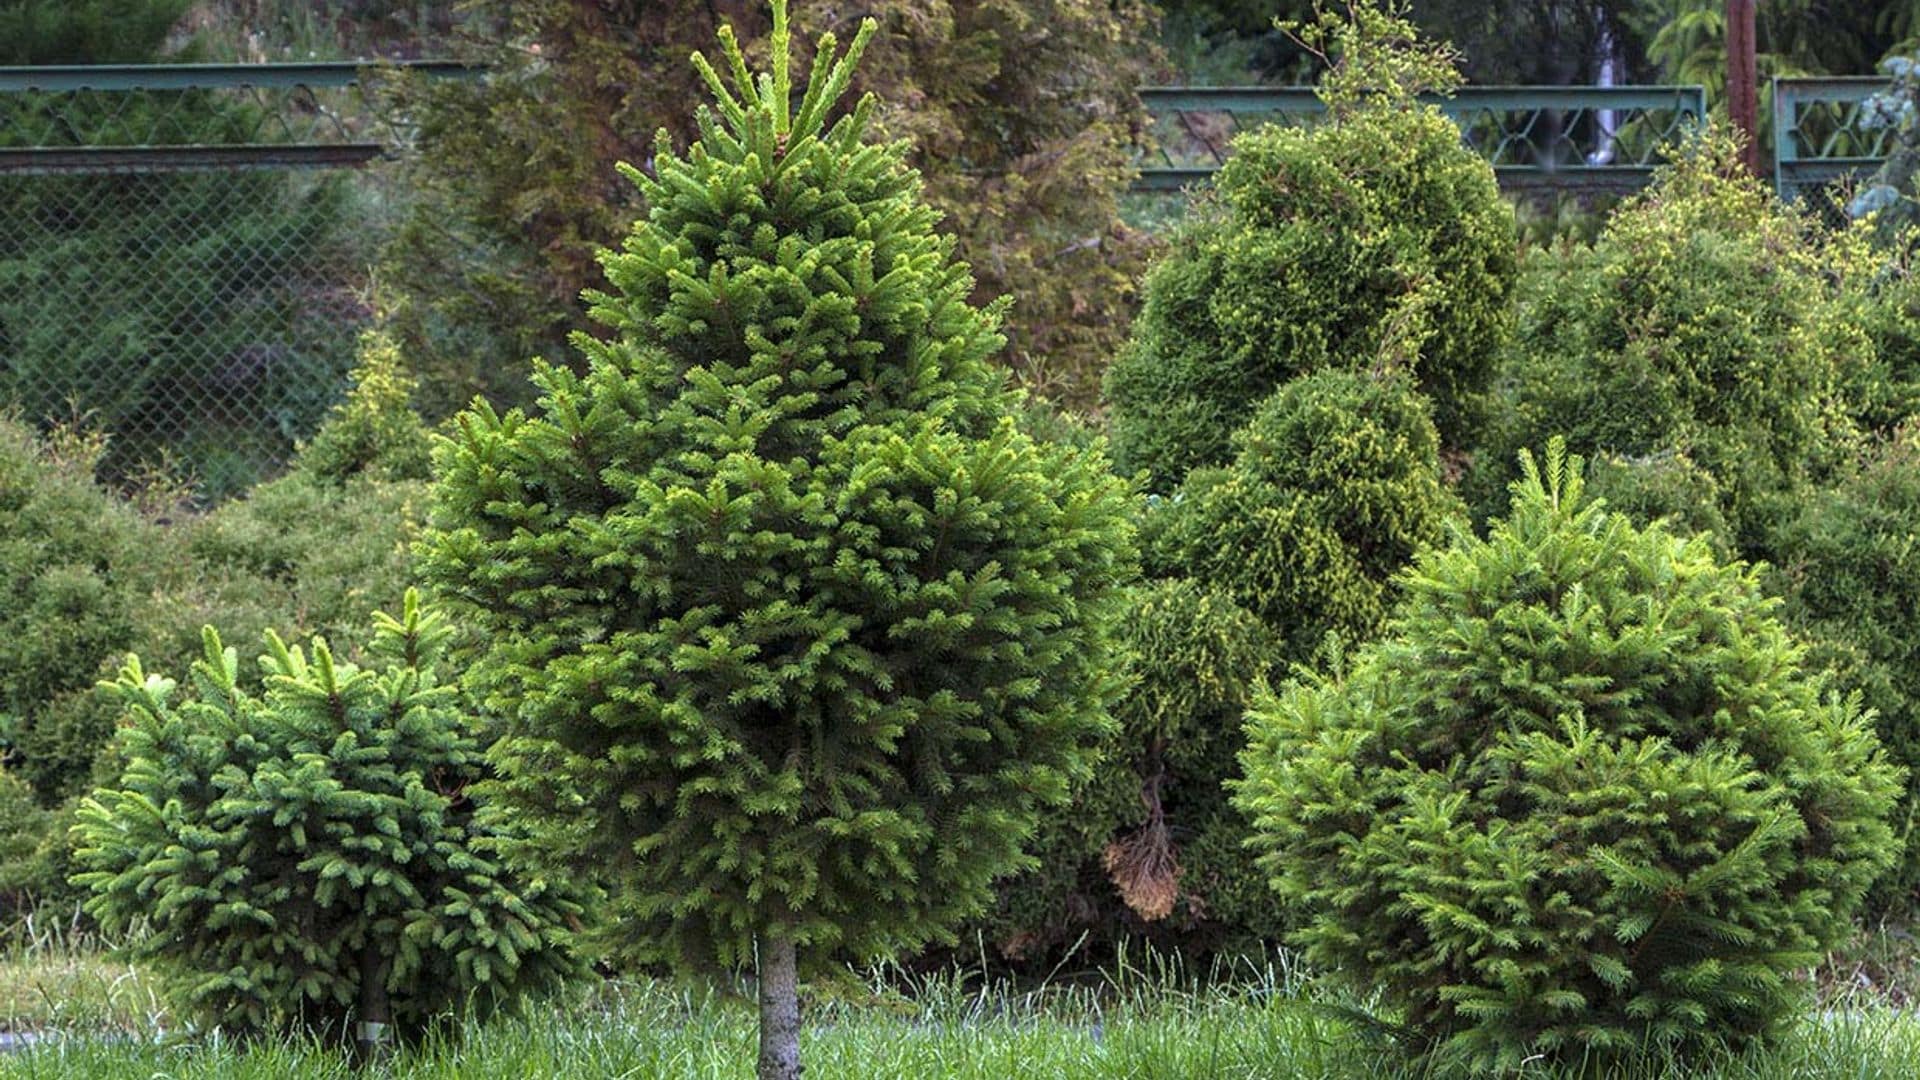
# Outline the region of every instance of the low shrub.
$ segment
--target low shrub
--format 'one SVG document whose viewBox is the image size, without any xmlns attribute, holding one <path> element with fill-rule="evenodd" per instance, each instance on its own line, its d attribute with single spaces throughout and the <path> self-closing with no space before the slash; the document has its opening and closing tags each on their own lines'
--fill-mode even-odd
<svg viewBox="0 0 1920 1080">
<path fill-rule="evenodd" d="M 1812 660 L 1835 671 L 1841 688 L 1859 693 L 1876 714 L 1876 727 L 1891 759 L 1909 770 L 1907 784 L 1893 818 L 1905 853 L 1876 891 L 1873 907 L 1892 915 L 1912 912 L 1920 885 L 1920 847 L 1912 843 L 1914 817 L 1920 805 L 1920 429 L 1909 428 L 1882 446 L 1845 482 L 1811 495 L 1797 514 L 1784 522 L 1772 541 L 1776 562 L 1775 580 L 1786 599 L 1784 617 L 1812 640 Z"/>
<path fill-rule="evenodd" d="M 490 816 L 472 789 L 486 774 L 466 705 L 434 665 L 445 629 L 410 590 L 401 619 L 382 618 L 363 668 L 340 660 L 316 637 L 310 658 L 269 632 L 258 691 L 243 685 L 237 656 L 209 627 L 191 696 L 175 701 L 176 684 L 129 661 L 115 688 L 127 707 L 124 775 L 80 807 L 77 882 L 93 892 L 86 909 L 111 933 L 147 921 L 151 932 L 131 939 L 126 951 L 167 976 L 185 1014 L 238 1033 L 313 1031 L 344 1040 L 350 1020 L 393 1024 L 415 1036 L 441 1018 L 511 1007 L 527 993 L 555 986 L 575 968 L 564 945 L 564 924 L 582 909 L 561 887 L 515 872 L 497 850 L 507 823 Z"/>
<path fill-rule="evenodd" d="M 1296 936 L 1309 961 L 1383 995 L 1403 1023 L 1445 1060 L 1508 1070 L 1537 1055 L 1592 1064 L 1645 1048 L 1686 1052 L 1768 1036 L 1796 1017 L 1808 985 L 1799 975 L 1845 934 L 1868 886 L 1895 857 L 1897 843 L 1884 818 L 1901 785 L 1857 699 L 1828 695 L 1752 569 L 1716 558 L 1708 542 L 1634 524 L 1584 497 L 1580 462 L 1555 441 L 1541 469 L 1526 457 L 1510 512 L 1484 540 L 1462 533 L 1449 548 L 1424 555 L 1406 579 L 1408 596 L 1384 638 L 1328 673 L 1263 697 L 1250 716 L 1244 780 L 1237 792 L 1282 903 L 1299 907 L 1306 923 Z"/>
</svg>

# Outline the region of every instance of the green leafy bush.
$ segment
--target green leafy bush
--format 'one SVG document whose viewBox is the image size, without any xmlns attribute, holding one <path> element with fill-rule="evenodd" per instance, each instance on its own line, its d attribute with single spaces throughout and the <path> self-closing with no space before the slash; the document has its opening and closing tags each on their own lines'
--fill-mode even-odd
<svg viewBox="0 0 1920 1080">
<path fill-rule="evenodd" d="M 1237 772 L 1242 716 L 1255 689 L 1270 674 L 1310 659 L 1330 637 L 1356 643 L 1377 634 L 1392 604 L 1395 577 L 1420 549 L 1441 542 L 1459 507 L 1442 483 L 1437 440 L 1426 401 L 1403 376 L 1333 370 L 1294 380 L 1273 395 L 1235 439 L 1239 456 L 1227 467 L 1197 469 L 1171 497 L 1154 499 L 1140 521 L 1144 563 L 1153 581 L 1137 590 L 1123 626 L 1135 681 L 1119 706 L 1101 774 L 1043 833 L 1040 871 L 1007 883 L 991 931 L 1010 954 L 1039 954 L 1088 934 L 1101 943 L 1125 931 L 1189 951 L 1236 947 L 1274 938 L 1287 923 L 1244 851 L 1247 824 L 1228 806 L 1223 783 Z"/>
<path fill-rule="evenodd" d="M 1471 497 L 1482 517 L 1496 512 L 1519 449 L 1562 433 L 1577 452 L 1637 458 L 1678 453 L 1713 479 L 1736 551 L 1755 555 L 1788 492 L 1827 473 L 1847 457 L 1857 410 L 1846 392 L 1875 348 L 1833 288 L 1829 255 L 1795 215 L 1744 170 L 1731 137 L 1710 132 L 1693 142 L 1648 189 L 1613 214 L 1596 245 L 1530 257 L 1520 303 L 1520 329 L 1501 380 L 1505 400 L 1479 451 Z"/>
<path fill-rule="evenodd" d="M 1123 933 L 1183 945 L 1269 929 L 1256 912 L 1272 911 L 1264 886 L 1256 894 L 1257 908 L 1244 910 L 1219 900 L 1252 876 L 1251 857 L 1240 846 L 1246 826 L 1228 806 L 1220 779 L 1235 772 L 1241 722 L 1255 687 L 1265 678 L 1279 652 L 1266 625 L 1222 594 L 1186 578 L 1171 578 L 1134 586 L 1119 633 L 1130 659 L 1132 689 L 1114 708 L 1115 727 L 1105 740 L 1102 766 L 1065 809 L 1044 821 L 1032 847 L 1038 866 L 999 886 L 999 902 L 984 927 L 1005 955 L 1017 961 L 1043 957 L 1088 940 L 1105 947 Z M 1218 824 L 1233 838 L 1226 846 L 1204 842 Z"/>
<path fill-rule="evenodd" d="M 136 642 L 143 597 L 150 586 L 148 530 L 138 514 L 94 484 L 91 474 L 105 443 L 70 431 L 59 431 L 43 441 L 25 427 L 0 418 L 0 599 L 0 760 L 50 807 L 83 780 L 91 752 L 74 757 L 66 729 L 55 717 L 80 707 L 73 699 L 88 694 L 114 654 Z"/>
<path fill-rule="evenodd" d="M 776 1 L 771 73 L 753 80 L 729 30 L 722 37 L 732 87 L 708 73 L 718 104 L 686 157 L 661 142 L 653 179 L 630 169 L 651 211 L 604 266 L 615 292 L 595 298 L 612 340 L 585 339 L 586 375 L 544 366 L 535 416 L 475 406 L 444 450 L 425 567 L 489 641 L 474 674 L 511 724 L 497 754 L 513 804 L 545 822 L 554 856 L 598 866 L 614 883 L 626 942 L 686 967 L 761 965 L 763 1051 L 794 1053 L 796 970 L 952 940 L 953 923 L 986 907 L 994 878 L 1016 868 L 1042 808 L 1065 800 L 1119 688 L 1113 631 L 1134 554 L 1126 490 L 1099 453 L 1035 441 L 1018 430 L 1019 402 L 988 362 L 1000 343 L 995 312 L 972 307 L 967 267 L 953 260 L 899 145 L 864 142 L 872 99 L 829 124 L 854 68 L 823 39 L 805 89 L 791 84 L 783 3 Z"/>
<path fill-rule="evenodd" d="M 1516 272 L 1516 224 L 1485 160 L 1463 146 L 1456 125 L 1415 96 L 1424 89 L 1449 89 L 1459 82 L 1446 50 L 1419 44 L 1411 27 L 1366 3 L 1319 30 L 1341 59 L 1321 82 L 1329 116 L 1307 128 L 1262 127 L 1238 138 L 1209 203 L 1198 207 L 1146 281 L 1144 309 L 1108 377 L 1115 457 L 1122 470 L 1147 469 L 1153 491 L 1168 492 L 1194 467 L 1222 464 L 1231 456 L 1230 436 L 1279 385 L 1319 369 L 1368 369 L 1385 358 L 1417 374 L 1448 446 L 1464 445 L 1476 422 L 1478 402 L 1509 324 L 1508 294 Z"/>
<path fill-rule="evenodd" d="M 1857 701 L 1827 695 L 1751 569 L 1717 560 L 1705 539 L 1679 539 L 1659 525 L 1644 529 L 1584 498 L 1579 460 L 1554 443 L 1541 470 L 1525 457 L 1510 514 L 1484 540 L 1462 533 L 1450 548 L 1423 555 L 1407 579 L 1408 596 L 1385 637 L 1331 675 L 1292 684 L 1253 709 L 1238 803 L 1251 818 L 1281 902 L 1301 908 L 1306 923 L 1296 936 L 1310 961 L 1384 995 L 1403 1023 L 1442 1055 L 1479 1067 L 1511 1069 L 1534 1055 L 1589 1064 L 1649 1046 L 1686 1051 L 1765 1036 L 1796 1017 L 1808 984 L 1798 974 L 1845 934 L 1868 886 L 1897 853 L 1885 816 L 1900 785 Z"/>
<path fill-rule="evenodd" d="M 199 627 L 216 620 L 236 634 L 345 635 L 367 624 L 377 604 L 404 591 L 412 571 L 408 547 L 426 501 L 426 483 L 418 478 L 427 434 L 405 404 L 409 381 L 388 370 L 380 352 L 373 350 L 350 400 L 340 404 L 290 473 L 203 514 L 173 506 L 143 510 L 93 481 L 105 441 L 64 430 L 39 439 L 23 427 L 0 421 L 0 595 L 0 760 L 49 809 L 85 791 L 113 731 L 119 703 L 94 688 L 132 650 L 158 665 L 185 667 L 201 650 Z M 42 848 L 37 824 L 0 818 L 0 880 L 12 873 L 5 851 Z M 62 882 L 37 863 L 16 873 L 41 881 L 37 896 L 58 896 Z"/>
<path fill-rule="evenodd" d="M 1908 769 L 1908 782 L 1893 819 L 1906 853 L 1876 891 L 1875 908 L 1897 914 L 1913 909 L 1920 884 L 1920 846 L 1912 843 L 1915 813 L 1920 806 L 1920 549 L 1920 431 L 1908 429 L 1886 444 L 1845 482 L 1810 495 L 1796 515 L 1783 522 L 1772 543 L 1788 619 L 1812 640 L 1811 657 L 1836 671 L 1839 686 L 1859 693 L 1875 712 L 1879 735 L 1892 760 Z"/>
<path fill-rule="evenodd" d="M 1400 376 L 1331 370 L 1290 382 L 1269 399 L 1233 439 L 1237 455 L 1230 466 L 1194 471 L 1162 510 L 1145 517 L 1141 543 L 1149 574 L 1191 576 L 1228 596 L 1269 625 L 1287 657 L 1305 660 L 1331 631 L 1352 642 L 1376 633 L 1391 605 L 1392 578 L 1420 549 L 1444 539 L 1446 522 L 1459 508 L 1442 483 L 1437 437 L 1426 400 Z"/>
<path fill-rule="evenodd" d="M 112 933 L 146 921 L 151 932 L 128 939 L 131 957 L 162 971 L 188 1015 L 239 1033 L 312 1031 L 345 1040 L 350 1020 L 393 1025 L 415 1036 L 442 1018 L 511 1007 L 527 993 L 555 986 L 573 970 L 562 925 L 581 910 L 565 891 L 505 864 L 496 846 L 505 827 L 469 790 L 485 776 L 482 753 L 459 693 L 434 667 L 444 628 L 409 590 L 402 619 L 381 618 L 364 668 L 337 660 L 323 639 L 315 638 L 311 658 L 269 633 L 260 690 L 243 687 L 236 653 L 207 628 L 204 655 L 192 670 L 195 694 L 176 702 L 174 683 L 130 661 L 115 687 L 127 707 L 125 774 L 82 804 L 75 881 L 93 892 L 86 908 Z"/>
</svg>

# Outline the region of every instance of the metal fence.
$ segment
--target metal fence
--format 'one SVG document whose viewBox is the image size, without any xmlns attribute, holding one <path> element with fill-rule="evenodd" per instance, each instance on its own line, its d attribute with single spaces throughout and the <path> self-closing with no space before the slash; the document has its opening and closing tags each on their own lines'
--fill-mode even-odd
<svg viewBox="0 0 1920 1080">
<path fill-rule="evenodd" d="M 1484 86 L 1463 88 L 1452 96 L 1428 98 L 1460 126 L 1464 141 L 1491 162 L 1504 190 L 1519 193 L 1564 192 L 1586 194 L 1618 194 L 1638 189 L 1649 180 L 1666 147 L 1706 117 L 1706 94 L 1700 86 L 1561 87 L 1557 86 Z M 1304 87 L 1165 87 L 1142 90 L 1143 100 L 1155 117 L 1160 159 L 1143 164 L 1135 190 L 1168 192 L 1207 180 L 1224 160 L 1232 137 L 1245 127 L 1261 123 L 1301 124 L 1311 122 L 1325 110 L 1313 89 Z"/>
<path fill-rule="evenodd" d="M 371 313 L 365 290 L 385 220 L 393 208 L 385 152 L 402 134 L 372 95 L 373 71 L 350 64 L 0 68 L 0 405 L 41 424 L 69 419 L 111 433 L 107 471 L 123 478 L 154 467 L 189 476 L 211 498 L 242 489 L 282 464 L 342 391 L 359 331 Z M 405 65 L 432 75 L 461 75 L 459 65 L 430 62 Z"/>
<path fill-rule="evenodd" d="M 1816 208 L 1834 217 L 1842 213 L 1833 195 L 1871 174 L 1888 156 L 1894 135 L 1890 128 L 1866 123 L 1866 101 L 1890 86 L 1885 77 L 1846 77 L 1842 78 L 1778 78 L 1772 82 L 1775 186 L 1782 197 L 1792 200 L 1814 200 Z"/>
</svg>

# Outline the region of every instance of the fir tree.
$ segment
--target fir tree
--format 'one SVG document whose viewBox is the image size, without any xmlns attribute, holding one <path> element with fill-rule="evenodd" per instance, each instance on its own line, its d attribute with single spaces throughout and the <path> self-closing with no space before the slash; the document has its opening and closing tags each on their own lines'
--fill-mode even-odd
<svg viewBox="0 0 1920 1080">
<path fill-rule="evenodd" d="M 176 703 L 176 684 L 130 660 L 114 688 L 127 705 L 124 775 L 81 805 L 75 882 L 93 891 L 86 910 L 113 932 L 146 920 L 152 932 L 132 938 L 129 953 L 169 976 L 170 988 L 191 1016 L 242 1034 L 308 1031 L 343 1040 L 356 1016 L 361 1043 L 378 1047 L 386 1024 L 413 1036 L 443 1017 L 508 1008 L 529 992 L 554 985 L 575 966 L 563 948 L 565 926 L 581 909 L 566 890 L 518 873 L 496 850 L 513 830 L 484 813 L 469 791 L 483 776 L 483 748 L 472 735 L 457 689 L 436 677 L 435 658 L 448 629 L 409 590 L 401 619 L 382 616 L 370 650 L 379 662 L 365 669 L 337 660 L 324 639 L 314 638 L 311 658 L 268 632 L 262 693 L 243 688 L 237 654 L 207 628 L 204 656 L 192 669 L 195 696 Z"/>
<path fill-rule="evenodd" d="M 865 24 L 845 55 L 826 37 L 804 88 L 792 86 L 785 2 L 775 2 L 771 72 L 752 76 L 730 29 L 720 34 L 731 86 L 702 58 L 696 64 L 719 104 L 698 114 L 699 139 L 684 156 L 660 138 L 653 179 L 629 169 L 650 211 L 604 267 L 614 291 L 592 298 L 608 339 L 579 338 L 587 373 L 541 366 L 533 416 L 474 405 L 441 455 L 436 527 L 424 545 L 429 572 L 488 637 L 475 673 L 510 726 L 497 751 L 505 795 L 546 826 L 543 848 L 604 872 L 616 895 L 622 933 L 640 952 L 693 968 L 760 966 L 763 1076 L 797 1075 L 797 974 L 840 957 L 871 958 L 949 938 L 956 921 L 987 906 L 994 877 L 1017 867 L 1039 814 L 1084 775 L 1116 689 L 1112 623 L 1133 556 L 1127 493 L 1098 454 L 1032 441 L 1012 419 L 1019 403 L 989 366 L 999 313 L 969 305 L 970 275 L 935 229 L 901 145 L 862 141 L 873 99 L 829 123 L 873 27 Z"/>
</svg>

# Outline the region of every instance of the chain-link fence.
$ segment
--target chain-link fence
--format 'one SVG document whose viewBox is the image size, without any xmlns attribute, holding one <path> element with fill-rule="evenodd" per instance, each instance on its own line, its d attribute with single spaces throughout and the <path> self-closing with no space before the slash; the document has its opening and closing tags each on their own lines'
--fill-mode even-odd
<svg viewBox="0 0 1920 1080">
<path fill-rule="evenodd" d="M 350 65 L 192 66 L 0 70 L 0 405 L 39 425 L 76 422 L 112 436 L 106 470 L 119 480 L 156 468 L 188 478 L 208 499 L 236 493 L 283 464 L 343 390 L 359 331 L 372 313 L 366 292 L 379 244 L 395 205 L 383 152 L 397 131 L 376 106 L 367 75 Z"/>
</svg>

